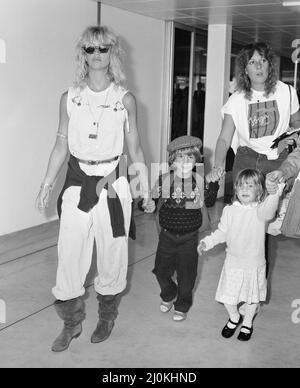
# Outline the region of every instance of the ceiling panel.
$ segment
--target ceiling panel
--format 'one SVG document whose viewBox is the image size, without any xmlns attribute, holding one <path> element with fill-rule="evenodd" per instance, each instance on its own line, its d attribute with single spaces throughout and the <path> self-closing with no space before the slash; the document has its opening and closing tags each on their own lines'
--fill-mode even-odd
<svg viewBox="0 0 300 388">
<path fill-rule="evenodd" d="M 278 0 L 104 0 L 103 3 L 113 5 L 121 8 L 124 7 L 131 7 L 140 6 L 147 3 L 151 4 L 153 8 L 160 9 L 168 9 L 172 8 L 179 9 L 187 8 L 216 7 L 245 7 L 249 5 L 263 5 L 267 4 L 276 5 L 280 5 L 282 1 Z"/>
<path fill-rule="evenodd" d="M 166 20 L 171 20 L 182 17 L 182 18 L 186 18 L 190 16 L 183 11 L 180 11 L 172 9 L 167 10 L 163 10 L 157 11 L 151 10 L 147 9 L 149 10 L 144 10 L 143 12 L 139 11 L 138 13 L 151 17 Z"/>
<path fill-rule="evenodd" d="M 251 15 L 252 18 L 262 23 L 269 24 L 273 25 L 273 26 L 285 24 L 287 25 L 294 24 L 300 24 L 300 15 L 296 13 L 282 14 L 274 13 L 276 14 L 269 13 L 265 14 Z"/>
<path fill-rule="evenodd" d="M 256 25 L 256 21 L 247 15 L 242 14 L 238 14 L 232 13 L 234 14 L 228 14 L 216 12 L 215 11 L 214 9 L 211 9 L 210 12 L 200 13 L 196 13 L 195 16 L 202 19 L 206 20 L 207 24 L 210 23 L 215 23 L 219 20 L 221 21 L 222 19 L 226 20 L 234 26 L 237 27 L 241 26 L 246 27 L 251 27 L 254 25 Z M 264 27 L 268 27 L 268 24 L 267 26 Z"/>
<path fill-rule="evenodd" d="M 297 37 L 300 37 L 300 25 L 295 25 L 297 26 L 278 26 L 278 30 L 279 29 L 288 33 Z"/>
<path fill-rule="evenodd" d="M 193 18 L 180 18 L 176 20 L 179 23 L 197 28 L 198 28 L 206 30 L 208 29 L 208 26 L 206 20 L 204 20 Z"/>
<path fill-rule="evenodd" d="M 270 43 L 276 50 L 279 54 L 289 56 L 291 51 L 291 41 L 300 37 L 300 7 L 282 7 L 282 0 L 102 0 L 102 3 L 120 8 L 147 16 L 164 20 L 172 20 L 190 26 L 198 28 L 207 29 L 208 23 L 231 23 L 233 28 L 233 41 L 244 44 L 258 39 Z"/>
<path fill-rule="evenodd" d="M 208 8 L 189 8 L 181 9 L 181 12 L 189 16 L 198 17 L 206 17 L 212 12 L 217 15 L 231 15 L 233 11 L 227 8 L 210 8 L 206 7 Z M 157 11 L 155 12 L 159 12 L 161 11 Z"/>
<path fill-rule="evenodd" d="M 289 13 L 291 12 L 287 9 L 283 8 L 282 4 L 280 2 L 277 4 L 272 4 L 262 1 L 261 0 L 261 4 L 249 5 L 243 5 L 238 7 L 234 7 L 234 11 L 238 13 L 246 14 L 250 16 L 253 15 L 271 13 Z"/>
<path fill-rule="evenodd" d="M 258 32 L 262 33 L 266 33 L 276 31 L 278 31 L 278 28 L 274 28 L 270 26 L 262 26 L 258 24 L 257 24 L 250 27 L 248 26 L 237 26 L 233 27 L 233 31 L 240 31 L 241 33 L 248 34 L 257 34 Z"/>
</svg>

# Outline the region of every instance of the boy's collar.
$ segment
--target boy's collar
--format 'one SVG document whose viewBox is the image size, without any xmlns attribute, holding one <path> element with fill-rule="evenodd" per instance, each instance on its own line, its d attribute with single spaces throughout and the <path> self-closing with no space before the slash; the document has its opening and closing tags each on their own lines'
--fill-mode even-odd
<svg viewBox="0 0 300 388">
<path fill-rule="evenodd" d="M 249 204 L 244 205 L 237 200 L 233 202 L 232 205 L 240 207 L 249 208 L 256 207 L 258 206 L 258 202 L 254 202 Z"/>
</svg>

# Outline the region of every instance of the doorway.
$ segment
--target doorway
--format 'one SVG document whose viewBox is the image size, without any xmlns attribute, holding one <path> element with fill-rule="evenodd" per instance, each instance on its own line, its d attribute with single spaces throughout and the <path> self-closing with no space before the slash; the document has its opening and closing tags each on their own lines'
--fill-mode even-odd
<svg viewBox="0 0 300 388">
<path fill-rule="evenodd" d="M 174 44 L 173 53 L 173 75 L 172 88 L 171 107 L 172 105 L 170 140 L 183 135 L 190 135 L 198 137 L 203 141 L 204 129 L 205 93 L 206 85 L 207 31 L 189 28 L 175 24 L 173 31 L 173 38 Z"/>
</svg>

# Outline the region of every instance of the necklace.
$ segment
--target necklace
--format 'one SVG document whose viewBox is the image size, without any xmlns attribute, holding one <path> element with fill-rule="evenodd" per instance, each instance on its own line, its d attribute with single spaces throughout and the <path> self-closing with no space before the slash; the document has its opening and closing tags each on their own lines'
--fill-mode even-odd
<svg viewBox="0 0 300 388">
<path fill-rule="evenodd" d="M 88 91 L 86 91 L 86 95 L 88 103 L 89 110 L 91 115 L 93 119 L 93 130 L 96 126 L 96 132 L 94 133 L 89 133 L 89 138 L 95 140 L 98 138 L 99 126 L 101 120 L 104 113 L 104 109 L 109 107 L 109 105 L 107 105 L 107 102 L 110 89 L 108 86 L 106 93 L 104 104 L 97 105 L 96 108 L 101 108 L 101 110 L 97 118 L 92 108 L 90 100 L 88 96 Z"/>
<path fill-rule="evenodd" d="M 257 103 L 261 102 L 262 99 L 264 95 L 264 91 L 260 91 L 258 90 L 252 89 L 253 93 L 253 101 L 254 99 Z"/>
</svg>

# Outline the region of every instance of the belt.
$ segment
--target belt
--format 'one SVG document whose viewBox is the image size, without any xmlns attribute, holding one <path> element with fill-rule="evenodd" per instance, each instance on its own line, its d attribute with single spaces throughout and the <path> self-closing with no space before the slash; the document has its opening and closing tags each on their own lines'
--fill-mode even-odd
<svg viewBox="0 0 300 388">
<path fill-rule="evenodd" d="M 176 237 L 181 237 L 191 234 L 191 235 L 195 233 L 196 232 L 198 232 L 198 229 L 194 230 L 194 231 L 179 233 L 174 232 L 164 228 L 162 228 L 163 231 L 172 235 Z"/>
<path fill-rule="evenodd" d="M 103 160 L 85 160 L 77 158 L 78 162 L 83 163 L 89 165 L 97 165 L 105 163 L 109 163 L 114 161 L 118 159 L 119 157 L 120 156 L 116 156 L 114 157 L 109 159 Z"/>
</svg>

